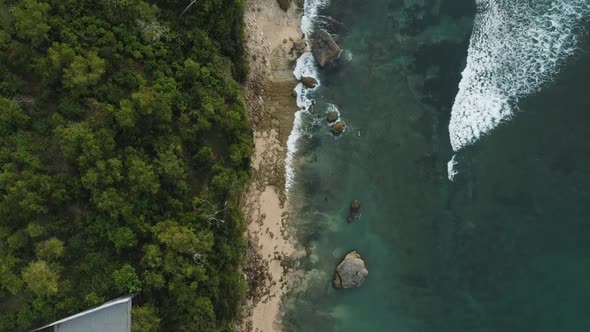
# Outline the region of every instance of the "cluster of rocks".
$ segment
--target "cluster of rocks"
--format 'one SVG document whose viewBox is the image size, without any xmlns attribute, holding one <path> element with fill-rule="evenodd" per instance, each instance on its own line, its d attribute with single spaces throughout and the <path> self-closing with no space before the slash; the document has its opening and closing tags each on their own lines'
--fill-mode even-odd
<svg viewBox="0 0 590 332">
<path fill-rule="evenodd" d="M 295 3 L 296 6 L 300 8 L 303 8 L 304 4 L 304 0 L 277 0 L 278 3 L 280 8 L 284 11 L 286 12 L 289 9 L 292 2 Z"/>
<path fill-rule="evenodd" d="M 248 291 L 247 298 L 253 300 L 251 301 L 256 302 L 269 293 L 267 285 L 272 278 L 269 272 L 269 263 L 259 253 L 256 247 L 255 239 L 250 238 L 248 241 L 248 246 L 246 252 L 246 264 L 242 267 L 242 272 L 248 286 Z"/>
<path fill-rule="evenodd" d="M 363 259 L 357 251 L 353 250 L 347 254 L 337 267 L 333 277 L 333 286 L 336 288 L 349 288 L 360 287 L 368 274 L 368 269 Z M 350 223 L 356 218 L 357 218 L 360 212 L 361 204 L 359 200 L 353 200 L 350 205 L 347 221 Z"/>
<path fill-rule="evenodd" d="M 320 29 L 311 34 L 311 50 L 314 57 L 322 69 L 340 56 L 342 49 L 336 42 L 331 34 L 326 29 Z M 339 121 L 339 116 L 337 112 L 330 112 L 327 116 L 327 120 L 330 125 L 330 131 L 333 135 L 338 136 L 342 134 L 346 127 L 346 123 L 343 121 Z M 302 83 L 307 86 L 304 82 L 302 77 Z"/>
<path fill-rule="evenodd" d="M 247 83 L 246 98 L 253 125 L 263 127 L 268 120 L 264 114 L 264 103 L 263 96 L 267 95 L 268 84 L 264 84 L 272 67 L 273 51 L 268 37 L 257 30 L 255 13 L 260 11 L 265 5 L 264 1 L 254 0 L 248 6 L 250 13 L 246 20 L 246 35 L 249 41 L 246 45 L 255 45 L 248 49 L 252 70 Z M 247 284 L 248 293 L 246 307 L 249 312 L 257 302 L 263 302 L 276 295 L 269 292 L 272 286 L 278 284 L 282 287 L 288 287 L 288 278 L 284 277 L 274 279 L 269 270 L 269 262 L 273 260 L 279 261 L 284 273 L 295 273 L 300 262 L 298 257 L 290 257 L 275 250 L 272 256 L 262 257 L 259 252 L 256 239 L 252 238 L 248 241 L 246 263 L 242 271 Z M 289 55 L 286 63 L 298 58 L 306 51 L 310 51 L 320 67 L 324 68 L 336 62 L 343 50 L 337 43 L 337 38 L 326 30 L 321 29 L 314 32 L 307 41 L 304 36 L 285 39 L 280 47 Z M 333 285 L 337 288 L 360 287 L 368 274 L 368 270 L 359 253 L 351 250 L 337 266 L 333 279 Z M 342 120 L 338 112 L 331 112 L 326 115 L 326 120 L 330 126 L 330 130 L 333 135 L 340 135 L 345 131 L 346 125 Z M 282 10 L 287 11 L 294 5 L 302 9 L 304 0 L 276 0 Z M 307 88 L 312 89 L 318 86 L 319 82 L 313 77 L 300 77 L 300 82 Z M 359 214 L 360 202 L 354 200 L 350 208 L 348 220 L 350 223 Z M 312 262 L 311 248 L 307 248 L 306 253 Z M 267 228 L 268 235 L 272 238 L 280 235 L 271 233 Z M 323 275 L 322 280 L 326 280 L 329 276 Z"/>
<path fill-rule="evenodd" d="M 336 41 L 334 36 L 324 29 L 320 29 L 313 32 L 310 38 L 310 45 L 311 53 L 322 69 L 330 63 L 339 58 L 343 50 Z M 327 120 L 330 125 L 330 131 L 333 135 L 338 136 L 344 132 L 346 125 L 344 121 L 340 120 L 337 112 L 330 112 L 327 116 Z M 304 53 L 307 48 L 307 41 L 303 38 L 295 41 L 288 55 L 295 55 L 297 59 Z M 302 76 L 299 80 L 305 88 L 312 89 L 318 86 L 319 83 L 316 78 L 309 76 Z M 277 0 L 280 7 L 287 12 L 292 0 Z M 291 93 L 295 97 L 297 96 L 295 90 Z M 330 18 L 326 18 L 334 22 L 342 24 Z M 298 6 L 302 7 L 298 2 Z M 301 4 L 304 1 L 300 0 Z"/>
</svg>

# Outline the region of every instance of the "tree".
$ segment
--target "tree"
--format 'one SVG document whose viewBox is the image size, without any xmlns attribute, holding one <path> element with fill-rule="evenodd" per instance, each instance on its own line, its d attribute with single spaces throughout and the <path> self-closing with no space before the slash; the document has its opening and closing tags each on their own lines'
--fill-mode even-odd
<svg viewBox="0 0 590 332">
<path fill-rule="evenodd" d="M 232 331 L 233 319 L 238 316 L 242 295 L 239 268 L 244 243 L 242 217 L 232 209 L 247 177 L 252 143 L 241 88 L 231 76 L 245 66 L 240 57 L 243 47 L 240 35 L 244 1 L 199 0 L 179 19 L 182 8 L 174 0 L 9 0 L 0 4 L 0 186 L 0 301 L 9 310 L 0 310 L 0 331 L 15 331 L 96 305 L 127 292 L 139 292 L 134 330 L 209 331 Z"/>
<path fill-rule="evenodd" d="M 53 84 L 61 81 L 64 69 L 68 67 L 73 61 L 76 55 L 74 49 L 69 45 L 65 43 L 53 42 L 51 46 L 47 50 L 47 55 L 39 59 L 36 68 L 37 71 L 47 84 Z M 67 98 L 71 101 L 73 99 Z"/>
<path fill-rule="evenodd" d="M 55 42 L 47 49 L 47 58 L 49 61 L 51 66 L 56 69 L 62 70 L 68 66 L 73 62 L 76 57 L 76 53 L 75 52 L 70 45 L 63 43 Z"/>
<path fill-rule="evenodd" d="M 193 254 L 201 252 L 205 252 L 211 250 L 212 244 L 212 234 L 207 232 L 196 233 L 188 227 L 179 225 L 177 222 L 171 220 L 167 220 L 158 223 L 152 227 L 152 231 L 160 243 L 174 250 L 179 253 L 186 254 Z"/>
<path fill-rule="evenodd" d="M 155 332 L 159 331 L 159 327 L 161 319 L 158 316 L 156 310 L 153 305 L 145 304 L 145 305 L 133 307 L 131 312 L 132 318 L 132 332 Z"/>
<path fill-rule="evenodd" d="M 172 95 L 158 91 L 152 87 L 141 87 L 138 91 L 132 94 L 131 98 L 135 107 L 139 114 L 149 117 L 159 122 L 168 123 L 172 120 L 172 113 L 171 109 L 172 105 Z"/>
<path fill-rule="evenodd" d="M 127 160 L 127 175 L 126 180 L 129 182 L 131 191 L 139 194 L 143 193 L 152 195 L 157 193 L 160 187 L 158 178 L 151 164 L 136 155 L 130 154 Z"/>
<path fill-rule="evenodd" d="M 14 18 L 14 23 L 16 31 L 18 37 L 30 41 L 35 46 L 46 40 L 48 37 L 47 33 L 49 32 L 50 28 L 48 24 L 48 13 L 50 8 L 49 4 L 32 0 L 21 0 L 18 5 L 12 8 L 12 14 Z"/>
<path fill-rule="evenodd" d="M 28 122 L 29 118 L 15 103 L 8 99 L 4 97 L 0 96 L 0 137 L 4 137 L 13 132 L 18 128 L 22 128 Z"/>
<path fill-rule="evenodd" d="M 109 233 L 109 239 L 114 243 L 115 247 L 118 251 L 123 248 L 129 248 L 134 247 L 137 243 L 137 239 L 135 234 L 130 228 L 126 227 L 120 227 Z"/>
<path fill-rule="evenodd" d="M 42 260 L 50 261 L 55 260 L 63 255 L 64 251 L 64 246 L 63 242 L 55 237 L 53 237 L 45 241 L 38 243 L 35 247 L 35 253 L 36 257 Z"/>
<path fill-rule="evenodd" d="M 115 287 L 122 292 L 133 293 L 141 291 L 141 282 L 134 269 L 131 265 L 125 264 L 118 270 L 114 271 L 112 275 Z"/>
<path fill-rule="evenodd" d="M 21 288 L 23 282 L 15 272 L 15 268 L 18 266 L 19 260 L 12 256 L 4 255 L 0 255 L 0 293 L 1 295 L 3 290 L 7 291 L 12 294 L 17 294 Z"/>
<path fill-rule="evenodd" d="M 38 238 L 44 235 L 46 231 L 45 227 L 42 225 L 36 222 L 32 222 L 27 225 L 26 230 L 27 233 L 29 237 L 34 238 Z"/>
<path fill-rule="evenodd" d="M 162 253 L 158 245 L 149 244 L 144 247 L 144 255 L 142 261 L 142 265 L 146 266 L 146 267 L 155 269 L 159 268 L 162 264 Z"/>
<path fill-rule="evenodd" d="M 182 147 L 178 144 L 170 144 L 163 148 L 159 149 L 155 162 L 158 167 L 159 173 L 164 176 L 173 179 L 180 179 L 184 178 L 186 170 L 186 165 L 183 159 L 182 154 Z"/>
<path fill-rule="evenodd" d="M 89 88 L 97 84 L 105 72 L 106 68 L 106 61 L 98 56 L 95 52 L 91 51 L 84 56 L 76 55 L 70 65 L 64 70 L 63 81 L 63 86 L 70 90 L 75 94 L 79 95 L 87 93 Z"/>
<path fill-rule="evenodd" d="M 38 296 L 49 296 L 58 293 L 58 274 L 52 270 L 50 266 L 44 260 L 40 260 L 29 263 L 22 271 L 22 277 L 28 288 L 30 290 Z"/>
</svg>

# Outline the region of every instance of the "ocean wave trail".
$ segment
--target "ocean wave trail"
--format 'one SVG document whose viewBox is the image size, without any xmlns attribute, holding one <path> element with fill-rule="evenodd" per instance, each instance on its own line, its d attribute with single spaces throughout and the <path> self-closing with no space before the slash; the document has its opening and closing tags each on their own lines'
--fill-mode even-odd
<svg viewBox="0 0 590 332">
<path fill-rule="evenodd" d="M 477 12 L 468 52 L 466 67 L 462 73 L 462 77 L 452 110 L 449 127 L 450 139 L 453 150 L 457 151 L 475 142 L 482 136 L 490 132 L 502 122 L 510 119 L 517 108 L 520 99 L 540 90 L 543 84 L 552 80 L 565 60 L 577 50 L 579 34 L 583 31 L 583 24 L 590 13 L 590 0 L 476 0 Z"/>
</svg>

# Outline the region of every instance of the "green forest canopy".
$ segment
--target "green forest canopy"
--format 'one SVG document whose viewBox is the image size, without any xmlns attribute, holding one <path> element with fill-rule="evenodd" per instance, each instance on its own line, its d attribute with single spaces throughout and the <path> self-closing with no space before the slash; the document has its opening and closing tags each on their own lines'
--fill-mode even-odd
<svg viewBox="0 0 590 332">
<path fill-rule="evenodd" d="M 242 43 L 244 0 L 198 0 L 183 16 L 179 16 L 190 1 L 162 0 L 3 0 L 0 4 L 0 331 L 18 331 L 41 325 L 91 307 L 127 293 L 137 293 L 132 317 L 135 331 L 230 331 L 237 317 L 245 286 L 239 267 L 244 253 L 243 225 L 237 197 L 248 179 L 252 139 L 240 86 L 247 74 Z"/>
</svg>

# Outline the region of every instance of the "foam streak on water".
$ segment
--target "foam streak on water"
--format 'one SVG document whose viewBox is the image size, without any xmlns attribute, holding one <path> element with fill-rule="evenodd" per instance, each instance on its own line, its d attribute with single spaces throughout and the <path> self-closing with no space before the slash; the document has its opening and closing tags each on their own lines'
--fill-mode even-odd
<svg viewBox="0 0 590 332">
<path fill-rule="evenodd" d="M 519 100 L 540 90 L 543 84 L 552 80 L 565 60 L 576 51 L 578 40 L 582 25 L 590 12 L 590 0 L 476 0 L 478 11 L 476 15 L 468 53 L 467 62 L 453 107 L 449 127 L 450 139 L 453 150 L 457 151 L 472 144 L 498 126 L 501 122 L 509 120 L 517 109 Z"/>
<path fill-rule="evenodd" d="M 304 113 L 308 113 L 313 103 L 309 96 L 310 92 L 318 88 L 321 84 L 319 78 L 317 66 L 312 54 L 308 51 L 299 58 L 293 73 L 298 80 L 303 76 L 315 78 L 319 84 L 313 89 L 305 88 L 300 82 L 295 89 L 297 93 L 297 105 L 299 109 L 295 114 L 295 116 L 293 128 L 288 138 L 287 147 L 287 152 L 285 162 L 286 182 L 285 186 L 288 192 L 293 183 L 295 177 L 293 164 L 297 148 L 298 141 L 302 134 L 302 125 Z M 305 0 L 304 8 L 301 23 L 301 28 L 307 39 L 308 40 L 316 24 L 319 9 L 329 5 L 329 0 Z"/>
</svg>

